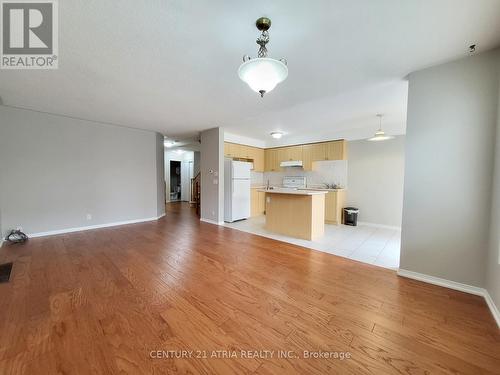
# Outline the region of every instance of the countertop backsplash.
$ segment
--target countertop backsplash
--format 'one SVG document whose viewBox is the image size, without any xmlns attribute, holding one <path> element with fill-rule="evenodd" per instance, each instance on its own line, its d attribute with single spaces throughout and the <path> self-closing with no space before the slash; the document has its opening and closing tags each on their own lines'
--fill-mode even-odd
<svg viewBox="0 0 500 375">
<path fill-rule="evenodd" d="M 347 188 L 347 161 L 343 160 L 338 161 L 323 161 L 315 162 L 315 169 L 312 171 L 305 171 L 301 168 L 286 168 L 286 170 L 282 172 L 266 172 L 262 173 L 256 172 L 252 172 L 251 179 L 252 185 L 267 184 L 267 179 L 273 187 L 282 185 L 283 176 L 305 176 L 307 179 L 307 183 L 308 187 L 321 187 L 324 183 L 340 185 L 343 188 Z"/>
<path fill-rule="evenodd" d="M 257 172 L 251 171 L 251 185 L 254 186 L 263 186 L 265 185 L 267 181 L 264 180 L 264 173 L 262 172 Z"/>
</svg>

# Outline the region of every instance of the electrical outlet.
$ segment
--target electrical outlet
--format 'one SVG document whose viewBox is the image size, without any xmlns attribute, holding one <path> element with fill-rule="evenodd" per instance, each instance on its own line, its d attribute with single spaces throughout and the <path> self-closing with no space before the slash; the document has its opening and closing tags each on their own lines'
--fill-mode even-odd
<svg viewBox="0 0 500 375">
<path fill-rule="evenodd" d="M 88 221 L 92 220 L 92 215 L 88 213 L 87 215 L 86 213 L 86 218 Z"/>
</svg>

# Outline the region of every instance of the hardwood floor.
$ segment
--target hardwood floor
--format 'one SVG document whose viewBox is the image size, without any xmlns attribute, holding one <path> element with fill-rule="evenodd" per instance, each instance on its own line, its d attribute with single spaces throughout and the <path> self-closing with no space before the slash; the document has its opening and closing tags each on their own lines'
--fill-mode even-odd
<svg viewBox="0 0 500 375">
<path fill-rule="evenodd" d="M 174 373 L 237 374 L 327 374 L 500 374 L 500 333 L 482 298 L 398 277 L 395 272 L 227 228 L 199 222 L 191 209 L 182 204 L 170 204 L 166 218 L 154 222 L 34 239 L 23 245 L 3 247 L 0 251 L 0 263 L 15 261 L 10 283 L 0 285 L 0 374 L 165 374 Z M 304 358 L 304 350 L 332 356 L 348 353 L 349 358 Z M 182 349 L 186 358 L 166 358 L 167 354 L 183 355 Z"/>
</svg>

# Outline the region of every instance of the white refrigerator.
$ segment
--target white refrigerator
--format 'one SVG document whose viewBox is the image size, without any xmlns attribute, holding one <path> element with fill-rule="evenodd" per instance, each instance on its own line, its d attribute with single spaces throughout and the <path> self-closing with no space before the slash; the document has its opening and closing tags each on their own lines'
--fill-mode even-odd
<svg viewBox="0 0 500 375">
<path fill-rule="evenodd" d="M 251 163 L 238 161 L 234 161 L 231 159 L 225 159 L 224 174 L 224 220 L 227 222 L 232 222 L 250 217 L 250 185 L 251 177 L 250 175 Z"/>
</svg>

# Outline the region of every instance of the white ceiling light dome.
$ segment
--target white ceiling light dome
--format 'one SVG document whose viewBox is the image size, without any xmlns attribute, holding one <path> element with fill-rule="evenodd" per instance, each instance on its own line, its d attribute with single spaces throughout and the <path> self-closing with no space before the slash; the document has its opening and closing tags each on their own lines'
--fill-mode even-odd
<svg viewBox="0 0 500 375">
<path fill-rule="evenodd" d="M 278 84 L 286 79 L 288 75 L 287 61 L 283 59 L 278 60 L 267 57 L 267 50 L 266 45 L 269 41 L 269 35 L 268 31 L 271 25 L 271 20 L 265 17 L 261 17 L 256 22 L 257 28 L 262 32 L 256 42 L 260 46 L 257 58 L 253 59 L 246 55 L 243 57 L 243 61 L 238 70 L 238 74 L 241 80 L 247 83 L 252 90 L 258 93 L 263 97 L 265 93 L 272 91 Z"/>
<path fill-rule="evenodd" d="M 270 133 L 271 137 L 275 138 L 276 139 L 280 139 L 283 135 L 284 133 L 279 131 L 275 131 Z"/>
<path fill-rule="evenodd" d="M 247 83 L 252 90 L 263 95 L 268 92 L 272 91 L 276 86 L 278 84 L 286 79 L 288 75 L 288 68 L 284 62 L 270 58 L 257 58 L 255 59 L 251 59 L 243 63 L 238 70 L 238 74 L 241 80 Z"/>
<path fill-rule="evenodd" d="M 164 146 L 168 148 L 174 147 L 173 146 L 177 143 L 176 142 L 175 140 L 164 140 Z"/>
<path fill-rule="evenodd" d="M 370 138 L 366 139 L 369 141 L 383 141 L 392 139 L 396 138 L 394 136 L 388 135 L 382 130 L 382 119 L 383 115 L 382 114 L 378 114 L 376 115 L 379 119 L 379 129 L 376 131 L 374 136 Z"/>
</svg>

